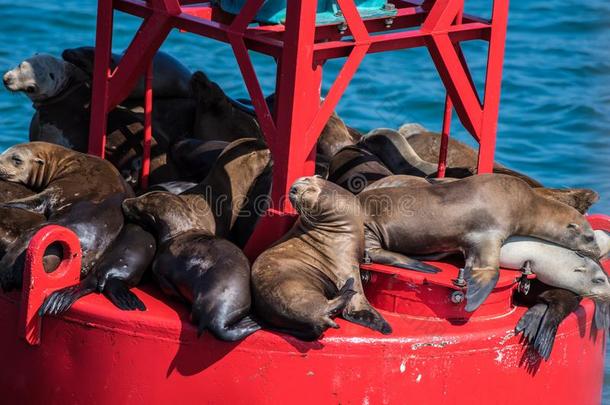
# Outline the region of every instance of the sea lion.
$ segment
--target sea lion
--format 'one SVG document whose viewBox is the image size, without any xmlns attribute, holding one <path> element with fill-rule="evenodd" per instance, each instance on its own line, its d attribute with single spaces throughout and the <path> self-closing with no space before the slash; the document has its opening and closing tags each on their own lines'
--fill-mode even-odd
<svg viewBox="0 0 610 405">
<path fill-rule="evenodd" d="M 378 180 L 393 174 L 383 163 L 378 157 L 364 148 L 360 145 L 350 145 L 342 149 L 332 157 L 329 167 L 328 180 L 340 186 L 354 194 L 358 194 L 370 184 Z"/>
<path fill-rule="evenodd" d="M 178 195 L 191 209 L 194 214 L 204 218 L 210 219 L 206 229 L 213 235 L 224 238 L 228 238 L 233 227 L 250 199 L 253 190 L 258 187 L 266 189 L 270 188 L 271 153 L 262 140 L 251 138 L 243 138 L 231 143 L 220 155 L 209 173 L 204 180 L 196 186 Z M 257 179 L 262 176 L 269 182 L 257 187 Z M 255 212 L 247 219 L 255 224 L 258 219 L 258 214 Z M 248 228 L 254 228 L 253 224 Z"/>
<path fill-rule="evenodd" d="M 182 139 L 175 142 L 170 148 L 168 156 L 168 160 L 176 167 L 182 180 L 189 180 L 197 182 L 203 181 L 210 171 L 215 163 L 218 157 L 229 144 L 229 142 L 221 141 L 205 141 L 198 139 Z"/>
<path fill-rule="evenodd" d="M 220 340 L 233 341 L 242 339 L 259 329 L 259 325 L 248 316 L 251 304 L 250 287 L 250 267 L 247 259 L 241 250 L 227 240 L 213 236 L 206 228 L 206 222 L 201 220 L 179 196 L 158 192 L 151 192 L 137 198 L 124 200 L 123 209 L 128 219 L 142 224 L 155 232 L 159 246 L 153 265 L 153 273 L 161 288 L 166 294 L 182 299 L 192 304 L 192 320 L 197 326 L 199 336 L 207 329 Z"/>
<path fill-rule="evenodd" d="M 560 245 L 596 259 L 600 253 L 593 230 L 585 218 L 574 209 L 563 204 L 537 195 L 525 182 L 512 176 L 491 174 L 484 174 L 450 182 L 412 187 L 397 187 L 364 191 L 358 196 L 365 210 L 365 241 L 368 255 L 374 262 L 425 271 L 416 261 L 404 255 L 428 255 L 436 253 L 462 252 L 466 258 L 465 273 L 467 284 L 467 301 L 466 310 L 470 312 L 478 308 L 494 287 L 499 275 L 500 250 L 503 242 L 510 236 L 516 235 L 537 237 Z"/>
<path fill-rule="evenodd" d="M 225 141 L 229 142 L 243 138 L 262 138 L 262 134 L 258 124 L 254 117 L 238 108 L 231 102 L 219 85 L 211 81 L 202 71 L 196 71 L 191 78 L 191 90 L 197 104 L 193 134 L 194 138 L 206 141 Z"/>
<path fill-rule="evenodd" d="M 46 298 L 39 310 L 39 315 L 59 315 L 65 312 L 79 299 L 94 292 L 103 293 L 114 305 L 123 310 L 139 310 L 143 311 L 147 308 L 142 302 L 130 289 L 138 285 L 144 274 L 150 267 L 156 251 L 156 241 L 152 235 L 137 225 L 128 223 L 123 228 L 120 234 L 100 259 L 93 269 L 78 285 L 68 287 L 54 292 Z"/>
<path fill-rule="evenodd" d="M 190 98 L 190 87 L 191 71 L 178 60 L 165 52 L 160 51 L 155 54 L 153 61 L 153 94 L 155 98 L 166 98 L 171 99 Z M 64 50 L 61 55 L 63 59 L 81 69 L 91 79 L 93 75 L 95 47 L 79 47 Z M 143 99 L 145 91 L 144 77 L 140 78 L 135 87 L 129 95 L 128 99 Z M 124 55 L 111 54 L 110 69 L 115 69 Z"/>
<path fill-rule="evenodd" d="M 81 201 L 100 202 L 115 194 L 128 194 L 130 190 L 112 164 L 100 158 L 73 151 L 58 145 L 44 142 L 31 142 L 12 146 L 0 155 L 0 179 L 20 184 L 39 192 L 34 195 L 14 200 L 4 205 L 24 209 L 51 217 L 58 215 L 72 204 Z"/>
<path fill-rule="evenodd" d="M 369 151 L 377 156 L 392 173 L 399 175 L 411 175 L 425 177 L 430 175 L 436 172 L 438 168 L 437 164 L 430 163 L 422 159 L 400 133 L 391 129 L 385 128 L 379 128 L 371 131 L 358 142 Z"/>
<path fill-rule="evenodd" d="M 329 327 L 338 328 L 332 317 L 339 314 L 345 319 L 387 334 L 391 333 L 391 326 L 369 303 L 364 294 L 360 278 L 359 264 L 363 254 L 363 228 L 361 207 L 353 195 L 337 185 L 317 177 L 302 177 L 291 186 L 289 197 L 299 216 L 291 230 L 279 241 L 260 255 L 252 266 L 252 283 L 256 313 L 272 328 L 280 330 L 304 340 L 315 340 Z"/>
<path fill-rule="evenodd" d="M 420 158 L 437 166 L 440 152 L 441 134 L 425 131 L 419 132 L 410 126 L 413 124 L 408 124 L 400 128 L 398 132 L 402 134 L 411 147 Z M 478 164 L 478 152 L 473 148 L 453 138 L 449 138 L 446 163 L 448 171 L 455 168 L 469 169 L 472 174 L 476 173 L 476 168 Z M 544 187 L 541 183 L 534 179 L 528 176 L 508 168 L 496 162 L 493 168 L 493 173 L 512 175 L 525 181 L 532 187 Z M 453 176 L 456 177 L 454 172 Z"/>
</svg>

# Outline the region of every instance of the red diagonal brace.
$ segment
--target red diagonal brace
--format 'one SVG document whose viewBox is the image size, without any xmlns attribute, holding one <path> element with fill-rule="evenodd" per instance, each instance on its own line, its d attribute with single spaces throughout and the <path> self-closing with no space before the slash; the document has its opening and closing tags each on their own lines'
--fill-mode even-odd
<svg viewBox="0 0 610 405">
<path fill-rule="evenodd" d="M 446 32 L 449 27 L 453 22 L 458 14 L 463 10 L 464 0 L 437 0 L 434 4 L 428 16 L 422 25 L 422 32 Z"/>
<path fill-rule="evenodd" d="M 171 20 L 170 16 L 164 13 L 156 13 L 145 19 L 110 79 L 109 88 L 109 93 L 108 112 L 112 109 L 126 98 L 132 90 L 140 77 L 144 74 L 147 67 L 172 28 Z"/>
</svg>

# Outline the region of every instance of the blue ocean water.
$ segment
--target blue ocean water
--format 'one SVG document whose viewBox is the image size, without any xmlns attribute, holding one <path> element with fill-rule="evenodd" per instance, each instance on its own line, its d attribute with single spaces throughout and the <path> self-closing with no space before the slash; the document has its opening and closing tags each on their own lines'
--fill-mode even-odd
<svg viewBox="0 0 610 405">
<path fill-rule="evenodd" d="M 497 146 L 497 159 L 506 165 L 536 178 L 549 187 L 588 187 L 597 190 L 602 198 L 592 212 L 610 213 L 610 170 L 608 158 L 610 151 L 610 3 L 606 0 L 548 2 L 544 0 L 514 0 L 511 8 Z M 363 63 L 338 107 L 338 112 L 349 125 L 364 130 L 380 127 L 397 127 L 406 122 L 418 122 L 433 130 L 440 130 L 444 96 L 443 88 L 427 52 L 420 49 L 372 55 Z M 63 49 L 94 44 L 96 2 L 92 0 L 66 0 L 54 2 L 19 2 L 0 0 L 0 68 L 4 71 L 37 52 L 59 55 Z M 232 96 L 243 97 L 247 94 L 229 46 L 175 31 L 162 48 L 191 68 L 204 70 Z M 14 143 L 27 140 L 29 123 L 33 109 L 26 98 L 0 89 L 0 151 Z M 126 47 L 138 24 L 137 18 L 116 14 L 114 49 L 119 51 Z M 465 52 L 471 63 L 475 79 L 484 75 L 485 43 L 465 44 Z M 267 57 L 255 56 L 255 63 L 266 93 L 271 92 L 274 81 L 274 62 Z M 469 0 L 466 11 L 489 15 L 490 2 Z M 331 83 L 343 61 L 329 62 L 325 70 L 325 89 Z M 471 141 L 454 119 L 454 134 L 461 139 Z M 606 388 L 604 398 L 610 401 L 610 387 Z M 610 382 L 610 369 L 605 373 Z"/>
</svg>

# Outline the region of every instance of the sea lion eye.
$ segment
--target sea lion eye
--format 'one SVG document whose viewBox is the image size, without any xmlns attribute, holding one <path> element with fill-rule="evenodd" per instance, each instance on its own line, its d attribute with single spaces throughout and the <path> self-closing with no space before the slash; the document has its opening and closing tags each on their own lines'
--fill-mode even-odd
<svg viewBox="0 0 610 405">
<path fill-rule="evenodd" d="M 580 229 L 579 225 L 574 223 L 571 223 L 567 225 L 567 228 L 572 230 L 576 230 Z"/>
<path fill-rule="evenodd" d="M 49 77 L 50 77 L 52 81 L 53 79 L 54 81 L 55 77 L 53 73 L 49 73 Z"/>
<path fill-rule="evenodd" d="M 606 280 L 602 277 L 597 277 L 592 280 L 592 283 L 597 284 L 603 284 L 605 281 Z"/>
<path fill-rule="evenodd" d="M 23 164 L 23 160 L 19 157 L 15 155 L 16 156 L 12 156 L 13 163 L 17 166 L 21 166 Z"/>
<path fill-rule="evenodd" d="M 36 90 L 35 86 L 29 86 L 26 88 L 26 92 L 29 93 L 34 93 Z"/>
</svg>

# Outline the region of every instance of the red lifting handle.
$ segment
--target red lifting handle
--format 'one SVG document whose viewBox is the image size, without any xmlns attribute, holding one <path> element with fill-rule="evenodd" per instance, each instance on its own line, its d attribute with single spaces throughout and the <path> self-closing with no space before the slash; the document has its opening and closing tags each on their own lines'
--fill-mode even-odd
<svg viewBox="0 0 610 405">
<path fill-rule="evenodd" d="M 69 229 L 54 225 L 42 227 L 33 237 L 27 249 L 23 278 L 23 284 L 18 331 L 20 336 L 24 338 L 30 345 L 39 345 L 41 341 L 41 319 L 38 314 L 38 310 L 48 295 L 55 291 L 78 283 L 80 279 L 81 263 L 82 254 L 78 237 Z M 63 251 L 62 261 L 55 271 L 48 273 L 44 270 L 43 259 L 46 249 L 55 242 L 61 244 Z"/>
</svg>

